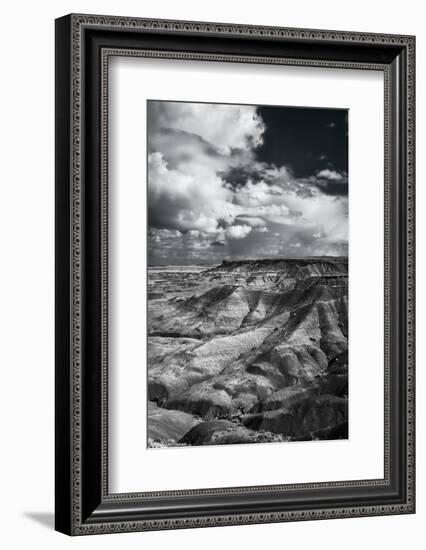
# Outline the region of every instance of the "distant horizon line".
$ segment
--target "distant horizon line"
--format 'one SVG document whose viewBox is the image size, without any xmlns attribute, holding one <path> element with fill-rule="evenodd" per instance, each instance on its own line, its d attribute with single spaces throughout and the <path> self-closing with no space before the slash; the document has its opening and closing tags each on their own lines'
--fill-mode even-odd
<svg viewBox="0 0 426 550">
<path fill-rule="evenodd" d="M 213 265 L 219 265 L 225 263 L 238 262 L 242 263 L 243 262 L 263 261 L 267 262 L 286 261 L 288 260 L 297 261 L 321 259 L 332 260 L 348 260 L 348 255 L 331 256 L 327 255 L 320 255 L 316 256 L 301 256 L 289 257 L 291 256 L 282 257 L 244 258 L 238 258 L 234 259 L 230 258 L 226 258 L 213 262 L 204 262 L 182 263 L 148 263 L 147 265 L 150 267 L 175 266 L 185 267 L 186 266 Z"/>
</svg>

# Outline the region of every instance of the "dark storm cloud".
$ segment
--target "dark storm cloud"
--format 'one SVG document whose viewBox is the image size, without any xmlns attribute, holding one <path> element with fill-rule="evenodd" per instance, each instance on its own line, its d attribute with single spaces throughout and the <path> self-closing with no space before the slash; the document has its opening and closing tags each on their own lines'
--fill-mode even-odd
<svg viewBox="0 0 426 550">
<path fill-rule="evenodd" d="M 345 254 L 347 250 L 347 198 L 348 188 L 347 165 L 347 111 L 328 109 L 309 109 L 149 101 L 148 106 L 148 216 L 149 223 L 148 256 L 150 263 L 217 263 L 226 257 L 240 258 L 249 257 L 335 255 Z"/>
</svg>

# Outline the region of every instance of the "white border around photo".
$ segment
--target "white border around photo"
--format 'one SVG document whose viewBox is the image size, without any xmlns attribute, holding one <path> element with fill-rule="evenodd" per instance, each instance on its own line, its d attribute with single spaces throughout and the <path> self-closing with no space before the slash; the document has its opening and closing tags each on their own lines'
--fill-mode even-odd
<svg viewBox="0 0 426 550">
<path fill-rule="evenodd" d="M 109 491 L 114 492 L 133 492 L 368 479 L 383 478 L 383 267 L 383 135 L 383 76 L 381 72 L 264 65 L 125 58 L 113 58 L 110 62 L 109 173 Z M 146 449 L 146 230 L 146 100 L 151 98 L 168 100 L 342 108 L 349 108 L 349 440 L 154 449 Z"/>
</svg>

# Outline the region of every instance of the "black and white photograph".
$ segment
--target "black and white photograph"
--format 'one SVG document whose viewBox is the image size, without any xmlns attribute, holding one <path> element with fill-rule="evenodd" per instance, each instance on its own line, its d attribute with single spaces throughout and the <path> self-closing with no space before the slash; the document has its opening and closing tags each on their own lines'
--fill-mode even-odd
<svg viewBox="0 0 426 550">
<path fill-rule="evenodd" d="M 232 2 L 106 0 L 38 2 L 23 1 L 3 3 L 2 113 L 1 278 L 2 386 L 0 548 L 10 550 L 132 550 L 150 548 L 157 550 L 262 550 L 267 543 L 297 550 L 361 550 L 376 546 L 383 550 L 417 550 L 424 546 L 426 517 L 426 398 L 426 337 L 426 217 L 416 215 L 426 203 L 426 162 L 420 153 L 426 147 L 426 30 L 423 3 L 358 0 L 352 4 L 328 0 Z"/>
<path fill-rule="evenodd" d="M 348 439 L 348 428 L 348 133 L 349 109 L 163 101 L 147 100 L 148 295 L 147 376 L 147 448 Z"/>
</svg>

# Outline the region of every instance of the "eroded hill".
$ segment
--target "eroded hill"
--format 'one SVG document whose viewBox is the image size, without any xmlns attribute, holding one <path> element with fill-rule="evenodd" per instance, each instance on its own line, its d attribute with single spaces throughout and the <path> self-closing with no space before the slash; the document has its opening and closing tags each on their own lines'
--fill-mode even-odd
<svg viewBox="0 0 426 550">
<path fill-rule="evenodd" d="M 228 261 L 217 267 L 149 267 L 148 296 L 148 440 L 149 446 L 197 445 L 340 438 L 347 438 L 348 404 L 348 258 L 322 258 Z"/>
</svg>

